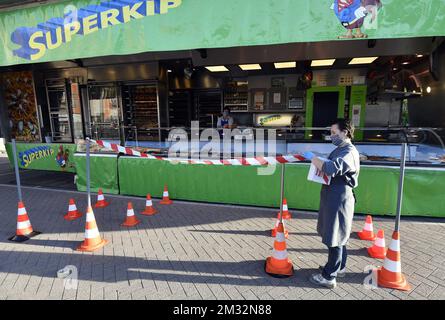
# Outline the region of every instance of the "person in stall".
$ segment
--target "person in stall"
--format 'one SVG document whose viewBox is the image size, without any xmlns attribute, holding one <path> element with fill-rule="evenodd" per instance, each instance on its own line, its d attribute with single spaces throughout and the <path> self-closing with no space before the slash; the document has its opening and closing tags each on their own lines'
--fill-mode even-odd
<svg viewBox="0 0 445 320">
<path fill-rule="evenodd" d="M 329 185 L 323 185 L 321 189 L 318 221 L 317 226 L 317 230 L 322 239 L 322 243 L 328 247 L 328 260 L 325 266 L 319 268 L 320 272 L 312 275 L 309 280 L 314 284 L 333 289 L 336 285 L 336 277 L 344 277 L 346 270 L 347 252 L 346 245 L 349 239 L 351 231 L 355 204 L 355 195 L 353 189 L 357 187 L 360 167 L 359 153 L 351 141 L 353 138 L 354 128 L 349 120 L 341 119 L 337 119 L 331 127 L 331 141 L 336 147 L 329 156 L 327 161 L 323 161 L 310 152 L 305 152 L 304 157 L 310 161 L 318 169 L 321 175 L 325 174 L 331 177 L 331 181 Z"/>
<path fill-rule="evenodd" d="M 233 118 L 230 114 L 230 108 L 226 107 L 223 109 L 223 113 L 222 116 L 219 117 L 217 121 L 217 128 L 221 129 L 226 128 L 231 129 L 235 127 Z"/>
</svg>

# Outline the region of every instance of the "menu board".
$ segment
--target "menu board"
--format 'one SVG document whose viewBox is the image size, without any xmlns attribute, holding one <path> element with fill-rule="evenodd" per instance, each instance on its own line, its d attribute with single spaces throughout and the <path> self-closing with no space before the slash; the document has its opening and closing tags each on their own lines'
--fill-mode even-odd
<svg viewBox="0 0 445 320">
<path fill-rule="evenodd" d="M 35 93 L 32 72 L 28 71 L 22 71 L 20 72 L 7 72 L 2 74 L 0 78 L 5 92 L 5 100 L 8 112 L 9 123 L 12 137 L 18 141 L 33 142 L 41 142 L 40 132 L 40 128 L 38 119 Z"/>
</svg>

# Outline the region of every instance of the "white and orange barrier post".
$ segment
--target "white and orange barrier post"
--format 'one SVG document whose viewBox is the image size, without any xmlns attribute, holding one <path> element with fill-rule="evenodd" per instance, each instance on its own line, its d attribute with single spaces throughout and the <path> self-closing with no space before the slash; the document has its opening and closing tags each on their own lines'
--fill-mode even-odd
<svg viewBox="0 0 445 320">
<path fill-rule="evenodd" d="M 273 251 L 272 255 L 266 259 L 265 266 L 265 272 L 270 275 L 274 277 L 288 277 L 294 275 L 294 269 L 292 261 L 289 259 L 287 250 L 285 233 L 283 221 L 283 208 L 284 184 L 284 180 L 285 164 L 282 164 L 281 177 L 281 185 L 280 208 L 279 217 L 280 219 L 277 227 L 275 241 L 274 239 Z"/>
<path fill-rule="evenodd" d="M 87 137 L 86 142 L 86 172 L 87 192 L 87 196 L 88 206 L 86 216 L 86 221 L 84 241 L 81 243 L 77 249 L 79 251 L 94 251 L 104 246 L 108 241 L 101 238 L 97 225 L 91 204 L 90 174 L 90 141 Z"/>
<path fill-rule="evenodd" d="M 31 223 L 29 219 L 28 214 L 24 205 L 22 196 L 20 178 L 18 163 L 17 158 L 17 152 L 16 143 L 15 139 L 12 139 L 12 142 L 14 165 L 16 180 L 18 196 L 18 208 L 17 221 L 16 234 L 8 239 L 11 241 L 18 242 L 23 242 L 41 233 L 41 232 L 33 230 Z"/>
</svg>

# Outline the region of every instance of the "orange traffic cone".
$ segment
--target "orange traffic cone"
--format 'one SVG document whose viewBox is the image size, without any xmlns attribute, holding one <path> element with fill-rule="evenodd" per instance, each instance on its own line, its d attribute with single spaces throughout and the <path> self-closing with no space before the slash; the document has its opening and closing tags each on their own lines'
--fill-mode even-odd
<svg viewBox="0 0 445 320">
<path fill-rule="evenodd" d="M 406 291 L 410 290 L 411 287 L 404 276 L 401 271 L 400 244 L 400 239 L 399 232 L 394 231 L 391 242 L 386 255 L 383 266 L 377 270 L 377 281 L 379 286 L 388 288 L 401 290 Z"/>
<path fill-rule="evenodd" d="M 366 218 L 365 224 L 363 229 L 357 233 L 359 238 L 362 240 L 375 240 L 375 235 L 373 231 L 373 225 L 372 218 L 369 214 Z"/>
<path fill-rule="evenodd" d="M 367 248 L 368 253 L 370 257 L 380 259 L 384 259 L 386 255 L 386 251 L 384 232 L 382 229 L 379 229 L 374 244 L 372 247 Z"/>
<path fill-rule="evenodd" d="M 97 202 L 94 207 L 97 208 L 104 208 L 108 206 L 109 204 L 105 199 L 101 187 L 98 191 Z"/>
<path fill-rule="evenodd" d="M 284 232 L 284 227 L 283 223 L 279 223 L 277 230 L 277 234 L 274 243 L 274 248 L 272 256 L 267 258 L 265 266 L 265 272 L 272 276 L 281 277 L 288 277 L 294 274 L 294 270 L 292 262 L 288 257 L 286 246 L 286 242 Z"/>
<path fill-rule="evenodd" d="M 163 197 L 161 201 L 160 200 L 160 204 L 167 205 L 169 205 L 173 203 L 173 201 L 169 199 L 169 195 L 167 185 L 165 185 L 164 188 Z"/>
<path fill-rule="evenodd" d="M 277 231 L 280 221 L 280 220 L 281 219 L 277 218 L 274 228 L 271 231 L 271 235 L 272 237 L 276 237 Z M 283 219 L 283 224 L 285 237 L 287 240 L 289 236 L 288 231 L 285 227 L 285 224 Z"/>
<path fill-rule="evenodd" d="M 284 198 L 283 201 L 283 219 L 289 220 L 290 218 L 291 220 L 291 215 L 288 210 L 288 207 L 286 198 Z M 280 212 L 278 212 L 277 217 L 277 219 L 280 219 Z"/>
<path fill-rule="evenodd" d="M 146 205 L 145 210 L 140 214 L 145 215 L 153 215 L 157 213 L 157 211 L 153 206 L 151 196 L 150 194 L 147 194 L 146 201 Z"/>
<path fill-rule="evenodd" d="M 91 206 L 88 207 L 86 214 L 85 238 L 76 250 L 80 251 L 94 251 L 104 246 L 108 241 L 101 238 L 96 222 L 93 210 Z"/>
<path fill-rule="evenodd" d="M 33 237 L 41 233 L 42 232 L 34 231 L 33 229 L 23 202 L 19 201 L 21 202 L 18 202 L 18 211 L 17 222 L 16 235 L 9 238 L 10 241 L 21 242 L 25 242 L 23 241 L 29 240 L 29 238 Z"/>
<path fill-rule="evenodd" d="M 68 212 L 65 216 L 64 214 L 64 219 L 71 221 L 81 217 L 83 215 L 77 209 L 74 199 L 71 198 L 69 201 L 69 205 Z"/>
<path fill-rule="evenodd" d="M 134 213 L 133 207 L 131 202 L 129 202 L 127 208 L 127 214 L 126 219 L 122 224 L 122 226 L 132 227 L 140 223 L 140 220 L 137 219 Z"/>
</svg>

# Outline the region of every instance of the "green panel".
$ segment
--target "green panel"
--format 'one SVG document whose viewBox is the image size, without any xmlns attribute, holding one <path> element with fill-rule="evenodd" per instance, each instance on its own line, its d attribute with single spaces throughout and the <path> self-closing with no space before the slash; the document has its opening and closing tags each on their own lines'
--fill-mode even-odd
<svg viewBox="0 0 445 320">
<path fill-rule="evenodd" d="M 279 208 L 280 170 L 279 166 L 273 175 L 265 176 L 257 175 L 257 167 L 241 166 L 220 166 L 173 164 L 163 161 L 124 157 L 118 159 L 120 193 L 128 195 L 144 196 L 148 193 L 155 197 L 162 197 L 163 185 L 168 184 L 170 197 L 176 199 L 233 204 L 252 205 Z M 402 215 L 445 217 L 445 198 L 442 193 L 445 188 L 445 171 L 407 169 L 405 183 L 405 192 L 402 210 Z M 362 167 L 359 183 L 356 193 L 358 201 L 356 205 L 356 212 L 377 215 L 395 215 L 399 172 L 398 168 Z M 286 166 L 285 185 L 285 194 L 290 208 L 312 210 L 318 210 L 320 185 L 312 182 L 307 181 L 308 164 L 290 164 Z"/>
<path fill-rule="evenodd" d="M 445 217 L 445 198 L 444 194 L 445 186 L 445 171 L 431 170 L 407 170 L 405 177 L 404 196 L 403 201 L 402 212 L 406 215 L 429 215 L 439 217 Z"/>
<path fill-rule="evenodd" d="M 18 164 L 21 169 L 48 170 L 49 171 L 77 172 L 73 160 L 73 155 L 76 151 L 76 144 L 66 144 L 22 143 L 16 143 Z M 12 167 L 14 167 L 14 163 L 12 151 L 12 144 L 7 142 L 6 147 L 9 160 Z"/>
<path fill-rule="evenodd" d="M 359 181 L 359 185 L 355 191 L 357 199 L 356 210 L 357 212 L 373 214 L 393 215 L 396 211 L 397 197 L 397 191 L 399 175 L 399 168 L 394 168 L 362 167 L 360 172 Z"/>
<path fill-rule="evenodd" d="M 130 6 L 120 5 L 113 13 L 104 7 L 90 7 L 88 15 L 81 9 L 89 5 L 108 4 L 111 0 L 76 0 L 74 1 L 61 1 L 13 10 L 0 12 L 0 65 L 23 64 L 33 62 L 55 61 L 100 56 L 129 54 L 152 51 L 190 50 L 188 49 L 278 44 L 298 42 L 335 41 L 346 32 L 331 6 L 339 1 L 329 0 L 308 1 L 304 0 L 221 0 L 217 1 L 203 0 L 158 0 L 136 1 Z M 371 16 L 364 8 L 356 10 L 361 4 L 361 0 L 352 0 L 352 6 L 348 10 L 352 15 L 342 22 L 350 22 L 357 18 L 355 13 L 360 12 L 366 15 L 362 29 L 369 39 L 402 38 L 437 36 L 442 36 L 445 28 L 445 2 L 441 0 L 403 1 L 403 10 L 399 1 L 390 0 L 382 1 L 383 6 L 377 10 L 377 19 L 370 23 Z M 55 18 L 60 18 L 52 26 L 54 31 L 48 32 L 46 28 L 38 29 L 38 25 Z M 110 23 L 105 23 L 106 19 L 98 19 L 116 14 Z M 132 9 L 136 9 L 140 12 L 128 15 Z M 55 24 L 61 26 L 54 30 Z M 64 13 L 69 14 L 64 19 Z"/>
<path fill-rule="evenodd" d="M 279 173 L 278 169 L 274 175 L 258 176 L 256 167 L 195 165 L 181 164 L 172 164 L 166 161 L 151 160 L 125 157 L 120 157 L 118 162 L 119 166 L 119 182 L 121 194 L 145 196 L 148 192 L 155 197 L 162 197 L 164 184 L 169 185 L 169 195 L 174 199 L 181 199 L 225 203 L 272 206 L 278 206 L 279 200 Z"/>
<path fill-rule="evenodd" d="M 309 169 L 309 164 L 300 164 L 296 165 L 286 165 L 285 186 L 285 194 L 289 207 L 310 210 L 318 210 L 319 206 L 321 185 L 307 180 L 307 177 Z"/>
<path fill-rule="evenodd" d="M 366 107 L 366 103 L 367 85 L 358 85 L 356 86 L 352 86 L 351 88 L 350 107 L 349 118 L 353 120 L 353 105 L 360 105 L 361 107 L 360 118 L 358 127 L 364 127 L 365 123 Z M 363 138 L 363 130 L 356 130 L 355 135 L 355 140 L 360 142 Z"/>
<path fill-rule="evenodd" d="M 97 192 L 100 187 L 104 193 L 119 194 L 118 176 L 117 167 L 117 156 L 108 155 L 104 156 L 100 155 L 92 155 L 90 158 L 90 184 L 92 192 Z M 78 191 L 86 191 L 86 158 L 85 154 L 74 154 L 74 160 L 76 164 L 77 172 L 77 178 L 76 182 Z"/>
</svg>

